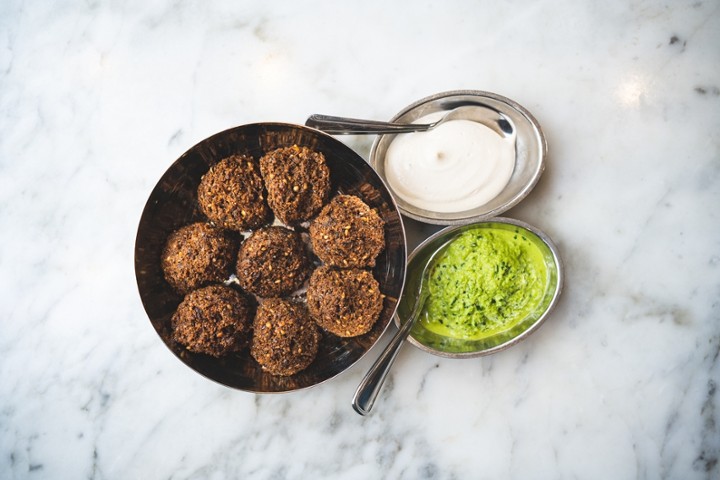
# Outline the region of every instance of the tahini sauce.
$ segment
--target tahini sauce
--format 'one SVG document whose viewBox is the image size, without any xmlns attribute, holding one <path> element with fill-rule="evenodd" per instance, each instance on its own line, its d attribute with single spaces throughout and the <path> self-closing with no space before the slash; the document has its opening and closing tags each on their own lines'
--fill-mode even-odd
<svg viewBox="0 0 720 480">
<path fill-rule="evenodd" d="M 390 144 L 385 157 L 385 176 L 393 192 L 406 202 L 416 207 L 439 213 L 459 212 L 479 207 L 496 197 L 508 183 L 515 165 L 515 146 L 513 142 L 503 137 L 483 124 L 467 120 L 450 120 L 427 132 L 417 132 L 397 135 Z M 414 123 L 430 123 L 439 119 L 447 112 L 437 112 L 417 119 Z"/>
</svg>

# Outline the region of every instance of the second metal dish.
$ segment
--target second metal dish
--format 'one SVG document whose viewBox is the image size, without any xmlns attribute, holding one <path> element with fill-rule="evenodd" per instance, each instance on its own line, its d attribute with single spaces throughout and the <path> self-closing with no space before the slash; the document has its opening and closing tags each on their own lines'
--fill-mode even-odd
<svg viewBox="0 0 720 480">
<path fill-rule="evenodd" d="M 459 90 L 440 93 L 422 99 L 408 106 L 392 118 L 390 122 L 403 123 L 410 123 L 422 117 L 437 112 L 449 111 L 464 107 L 475 107 L 493 111 L 513 128 L 516 135 L 516 160 L 512 175 L 507 185 L 500 194 L 485 204 L 466 211 L 447 213 L 434 212 L 416 207 L 394 195 L 401 212 L 411 218 L 427 223 L 442 225 L 455 225 L 487 219 L 499 215 L 519 203 L 535 186 L 544 170 L 547 151 L 547 141 L 537 121 L 525 108 L 508 98 L 488 92 L 469 90 Z M 377 137 L 370 152 L 370 163 L 380 176 L 385 178 L 384 165 L 385 155 L 396 134 L 385 134 Z"/>
<path fill-rule="evenodd" d="M 407 292 L 415 292 L 420 281 L 420 276 L 424 266 L 430 259 L 435 251 L 451 239 L 467 230 L 477 228 L 498 228 L 511 230 L 520 229 L 541 251 L 548 270 L 547 286 L 542 301 L 536 310 L 519 323 L 508 330 L 476 340 L 465 340 L 445 337 L 424 328 L 420 322 L 416 322 L 410 333 L 409 342 L 422 350 L 435 355 L 452 358 L 469 358 L 487 355 L 506 349 L 519 342 L 537 330 L 557 304 L 563 287 L 563 268 L 557 247 L 546 234 L 526 223 L 514 219 L 498 217 L 487 221 L 472 223 L 467 225 L 447 227 L 431 236 L 417 247 L 408 258 L 405 292 L 398 306 L 395 321 L 399 328 L 408 319 L 416 298 Z"/>
</svg>

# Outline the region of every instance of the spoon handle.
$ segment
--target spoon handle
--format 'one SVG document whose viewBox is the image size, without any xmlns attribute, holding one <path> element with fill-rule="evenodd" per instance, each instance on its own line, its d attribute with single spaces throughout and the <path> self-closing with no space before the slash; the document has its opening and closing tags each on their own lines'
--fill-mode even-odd
<svg viewBox="0 0 720 480">
<path fill-rule="evenodd" d="M 401 133 L 417 131 L 427 131 L 432 125 L 428 124 L 402 124 L 350 118 L 317 114 L 313 114 L 306 120 L 305 125 L 332 134 L 370 134 Z"/>
<path fill-rule="evenodd" d="M 399 329 L 362 380 L 353 398 L 352 404 L 355 411 L 361 415 L 365 415 L 370 412 L 393 363 L 397 356 L 414 323 L 414 317 L 410 317 Z"/>
<path fill-rule="evenodd" d="M 428 292 L 421 288 L 419 296 L 408 319 L 399 329 L 385 348 L 382 353 L 369 370 L 358 387 L 352 401 L 353 408 L 361 415 L 365 415 L 370 412 L 385 380 L 404 342 L 423 309 L 425 303 L 428 297 Z"/>
</svg>

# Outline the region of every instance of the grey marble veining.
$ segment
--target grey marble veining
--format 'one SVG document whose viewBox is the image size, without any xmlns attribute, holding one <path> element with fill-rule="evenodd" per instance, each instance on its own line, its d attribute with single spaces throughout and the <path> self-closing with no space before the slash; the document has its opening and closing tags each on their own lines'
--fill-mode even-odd
<svg viewBox="0 0 720 480">
<path fill-rule="evenodd" d="M 303 2 L 33 1 L 7 0 L 0 5 L 0 478 L 288 478 L 436 478 L 712 479 L 720 474 L 719 360 L 720 344 L 720 9 L 719 1 L 539 2 Z M 136 290 L 132 256 L 137 223 L 149 192 L 172 161 L 201 139 L 231 126 L 258 121 L 302 122 L 312 112 L 385 120 L 420 97 L 455 88 L 489 90 L 519 101 L 539 119 L 549 142 L 549 165 L 535 191 L 506 215 L 537 225 L 558 243 L 567 268 L 566 287 L 556 312 L 536 334 L 512 349 L 490 357 L 458 361 L 432 357 L 408 346 L 402 351 L 372 415 L 360 418 L 348 404 L 374 353 L 342 375 L 318 387 L 288 395 L 257 396 L 220 387 L 189 370 L 163 346 L 147 320 Z M 407 221 L 409 243 L 413 246 L 437 228 Z M 367 158 L 372 138 L 346 137 L 341 139 Z"/>
</svg>

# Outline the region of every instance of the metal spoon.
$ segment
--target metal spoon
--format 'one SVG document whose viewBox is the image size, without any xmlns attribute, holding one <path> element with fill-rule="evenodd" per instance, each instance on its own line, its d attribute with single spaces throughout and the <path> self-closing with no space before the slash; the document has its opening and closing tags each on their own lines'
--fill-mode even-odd
<svg viewBox="0 0 720 480">
<path fill-rule="evenodd" d="M 420 282 L 416 294 L 416 300 L 410 316 L 396 333 L 367 373 L 359 385 L 353 398 L 352 405 L 356 412 L 362 415 L 368 414 L 372 408 L 383 384 L 404 342 L 421 313 L 429 295 L 427 287 L 427 279 L 440 253 L 445 251 L 455 236 L 453 236 L 432 253 L 424 267 L 420 278 Z"/>
<path fill-rule="evenodd" d="M 485 125 L 504 137 L 511 136 L 515 134 L 513 125 L 501 114 L 495 110 L 475 105 L 461 106 L 451 110 L 440 119 L 434 122 L 425 124 L 384 122 L 371 120 L 366 120 L 326 115 L 318 114 L 313 114 L 306 120 L 305 125 L 332 134 L 372 134 L 403 133 L 419 131 L 428 131 L 448 121 L 461 119 L 474 121 Z"/>
</svg>

